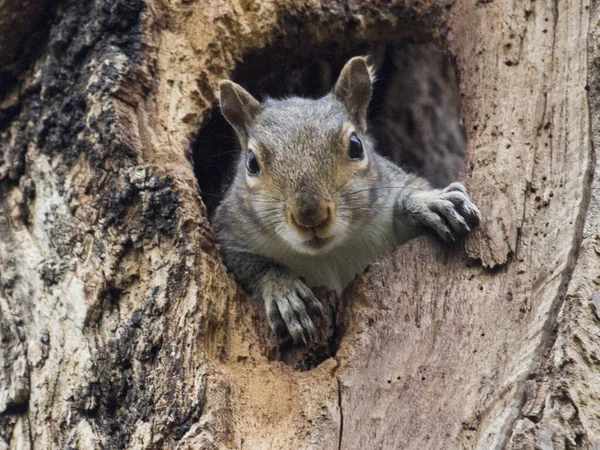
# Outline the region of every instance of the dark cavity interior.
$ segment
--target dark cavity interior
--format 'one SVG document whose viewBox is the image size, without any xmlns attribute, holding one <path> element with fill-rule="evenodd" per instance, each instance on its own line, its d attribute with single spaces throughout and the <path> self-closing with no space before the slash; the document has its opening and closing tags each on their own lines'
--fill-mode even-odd
<svg viewBox="0 0 600 450">
<path fill-rule="evenodd" d="M 425 176 L 435 187 L 442 187 L 457 179 L 464 163 L 465 147 L 465 133 L 462 125 L 456 76 L 449 58 L 431 43 L 405 42 L 369 45 L 364 44 L 345 51 L 334 45 L 298 51 L 299 45 L 293 53 L 289 48 L 270 47 L 247 53 L 230 77 L 259 99 L 269 96 L 274 98 L 293 95 L 315 98 L 325 95 L 333 86 L 345 62 L 353 56 L 369 54 L 376 69 L 377 79 L 374 85 L 374 93 L 369 109 L 369 129 L 377 144 L 377 150 L 408 171 Z M 217 207 L 234 175 L 233 170 L 240 151 L 234 132 L 222 116 L 217 105 L 214 105 L 192 144 L 195 171 L 203 199 L 210 215 Z"/>
</svg>

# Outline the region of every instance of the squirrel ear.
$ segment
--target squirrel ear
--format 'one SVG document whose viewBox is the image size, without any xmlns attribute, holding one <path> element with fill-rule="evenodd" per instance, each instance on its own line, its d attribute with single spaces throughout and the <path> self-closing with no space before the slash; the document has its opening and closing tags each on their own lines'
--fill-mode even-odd
<svg viewBox="0 0 600 450">
<path fill-rule="evenodd" d="M 334 96 L 345 105 L 351 115 L 351 117 L 362 130 L 366 130 L 366 126 L 367 108 L 371 98 L 372 92 L 372 74 L 365 57 L 354 57 L 347 62 L 343 68 L 337 81 L 334 90 Z"/>
<path fill-rule="evenodd" d="M 222 80 L 219 84 L 219 95 L 220 105 L 223 115 L 235 130 L 241 140 L 247 138 L 247 130 L 254 117 L 260 112 L 261 106 L 259 102 L 249 93 L 239 85 L 228 80 Z"/>
</svg>

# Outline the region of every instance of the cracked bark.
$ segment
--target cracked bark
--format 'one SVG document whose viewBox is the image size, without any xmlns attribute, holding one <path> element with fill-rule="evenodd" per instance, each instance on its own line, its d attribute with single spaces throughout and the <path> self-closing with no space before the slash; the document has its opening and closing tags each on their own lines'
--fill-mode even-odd
<svg viewBox="0 0 600 450">
<path fill-rule="evenodd" d="M 516 2 L 426 1 L 254 1 L 164 2 L 148 0 L 125 1 L 17 3 L 0 0 L 0 346 L 0 448 L 447 448 L 597 448 L 600 444 L 600 315 L 598 311 L 600 196 L 595 153 L 600 137 L 598 61 L 599 5 L 583 0 Z M 288 54 L 323 59 L 349 57 L 367 44 L 380 45 L 408 37 L 420 42 L 434 40 L 452 56 L 459 78 L 463 115 L 469 140 L 464 179 L 483 213 L 483 225 L 465 244 L 449 250 L 423 236 L 368 269 L 338 300 L 322 289 L 319 296 L 330 305 L 334 328 L 324 328 L 334 346 L 308 351 L 274 347 L 262 310 L 239 291 L 220 261 L 191 164 L 212 151 L 202 143 L 194 147 L 194 136 L 213 108 L 216 82 L 236 71 L 240 59 L 259 53 L 280 62 Z"/>
</svg>

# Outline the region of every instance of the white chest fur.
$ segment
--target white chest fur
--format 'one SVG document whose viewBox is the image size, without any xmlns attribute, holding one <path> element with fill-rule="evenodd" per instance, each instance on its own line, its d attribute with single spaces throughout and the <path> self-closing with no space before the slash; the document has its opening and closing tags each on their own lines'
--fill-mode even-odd
<svg viewBox="0 0 600 450">
<path fill-rule="evenodd" d="M 345 241 L 328 253 L 321 255 L 308 255 L 295 252 L 287 252 L 278 254 L 275 259 L 290 269 L 297 275 L 303 278 L 309 287 L 325 286 L 340 293 L 356 275 L 362 273 L 366 267 L 384 255 L 391 254 L 397 247 L 399 243 L 394 234 L 391 214 L 383 214 L 367 224 L 349 234 Z"/>
</svg>

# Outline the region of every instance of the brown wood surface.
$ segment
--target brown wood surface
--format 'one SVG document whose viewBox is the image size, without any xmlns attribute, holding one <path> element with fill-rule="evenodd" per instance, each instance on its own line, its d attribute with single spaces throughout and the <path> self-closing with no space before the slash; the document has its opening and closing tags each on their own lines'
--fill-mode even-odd
<svg viewBox="0 0 600 450">
<path fill-rule="evenodd" d="M 598 5 L 585 0 L 456 0 L 396 1 L 202 0 L 190 1 L 117 0 L 52 4 L 43 13 L 51 25 L 35 52 L 22 50 L 28 61 L 12 66 L 0 98 L 0 449 L 58 448 L 443 449 L 592 449 L 600 447 L 600 280 L 599 195 L 594 150 L 599 144 Z M 247 51 L 265 48 L 295 54 L 329 46 L 350 54 L 359 43 L 395 41 L 407 36 L 436 42 L 453 57 L 458 74 L 463 116 L 468 136 L 467 165 L 463 179 L 483 214 L 482 226 L 466 242 L 450 249 L 427 237 L 418 238 L 373 266 L 344 293 L 336 312 L 338 345 L 333 355 L 310 370 L 301 371 L 284 361 L 268 330 L 262 309 L 243 295 L 221 262 L 197 187 L 190 155 L 191 141 L 214 104 L 218 79 L 227 78 Z M 10 47 L 0 40 L 0 60 L 14 60 L 30 28 L 18 25 L 41 13 L 29 3 L 21 7 L 0 0 L 0 10 L 11 9 L 11 21 L 0 19 L 1 34 L 13 33 Z M 285 355 L 295 362 L 311 352 Z"/>
</svg>

